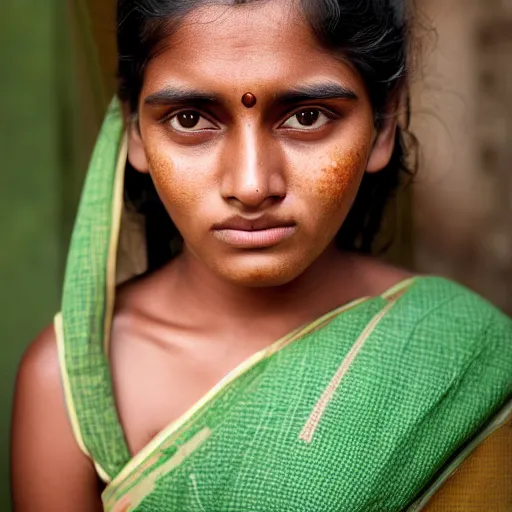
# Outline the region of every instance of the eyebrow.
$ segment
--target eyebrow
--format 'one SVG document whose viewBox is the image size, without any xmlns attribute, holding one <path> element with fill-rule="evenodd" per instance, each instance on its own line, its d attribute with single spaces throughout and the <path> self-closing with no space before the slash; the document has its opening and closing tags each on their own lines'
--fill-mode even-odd
<svg viewBox="0 0 512 512">
<path fill-rule="evenodd" d="M 276 94 L 273 99 L 273 103 L 281 104 L 285 105 L 305 101 L 331 99 L 337 99 L 358 100 L 357 95 L 351 90 L 339 84 L 331 82 L 301 86 Z M 221 104 L 221 99 L 217 96 L 202 90 L 174 87 L 167 87 L 157 92 L 152 94 L 145 98 L 144 103 L 151 106 L 161 106 L 181 104 Z"/>
<path fill-rule="evenodd" d="M 145 98 L 144 103 L 151 106 L 163 106 L 173 104 L 207 104 L 220 103 L 220 99 L 216 96 L 204 91 L 186 88 L 167 87 L 153 94 L 152 94 Z"/>
<path fill-rule="evenodd" d="M 314 100 L 337 99 L 357 100 L 358 98 L 355 92 L 339 84 L 331 82 L 327 82 L 297 87 L 285 92 L 277 94 L 275 98 L 276 103 L 286 104 Z"/>
</svg>

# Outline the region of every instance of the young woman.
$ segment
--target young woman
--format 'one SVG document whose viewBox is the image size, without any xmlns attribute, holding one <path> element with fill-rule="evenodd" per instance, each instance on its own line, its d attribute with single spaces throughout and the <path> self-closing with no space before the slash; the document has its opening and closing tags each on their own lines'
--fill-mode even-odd
<svg viewBox="0 0 512 512">
<path fill-rule="evenodd" d="M 30 347 L 19 370 L 13 428 L 13 491 L 16 511 L 173 511 L 177 512 L 504 510 L 511 497 L 502 454 L 509 448 L 512 381 L 512 322 L 489 304 L 462 287 L 441 278 L 415 276 L 371 257 L 386 202 L 408 171 L 401 119 L 407 102 L 410 14 L 398 0 L 218 0 L 122 0 L 118 1 L 119 98 L 109 110 L 91 162 L 69 254 L 61 315 Z M 493 473 L 481 454 L 494 450 Z M 489 494 L 488 477 L 497 491 Z"/>
</svg>

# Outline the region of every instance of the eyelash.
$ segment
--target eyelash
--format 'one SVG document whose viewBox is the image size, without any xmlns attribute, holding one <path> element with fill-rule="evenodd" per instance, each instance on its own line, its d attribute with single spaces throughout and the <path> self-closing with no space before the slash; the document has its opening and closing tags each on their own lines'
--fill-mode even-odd
<svg viewBox="0 0 512 512">
<path fill-rule="evenodd" d="M 286 116 L 283 121 L 280 122 L 278 126 L 281 126 L 289 120 L 298 114 L 305 111 L 317 111 L 322 114 L 326 116 L 329 120 L 328 124 L 333 121 L 341 118 L 341 114 L 333 111 L 324 107 L 312 106 L 306 105 L 295 109 L 286 114 Z M 290 128 L 284 128 L 290 130 L 300 131 L 301 130 Z M 303 130 L 306 131 L 315 131 L 313 130 Z"/>
<path fill-rule="evenodd" d="M 159 123 L 164 124 L 169 123 L 173 118 L 182 113 L 187 112 L 194 112 L 199 114 L 203 118 L 214 124 L 217 124 L 209 116 L 204 114 L 201 110 L 197 109 L 190 107 L 192 108 L 181 108 L 177 110 L 166 113 L 159 121 Z"/>
</svg>

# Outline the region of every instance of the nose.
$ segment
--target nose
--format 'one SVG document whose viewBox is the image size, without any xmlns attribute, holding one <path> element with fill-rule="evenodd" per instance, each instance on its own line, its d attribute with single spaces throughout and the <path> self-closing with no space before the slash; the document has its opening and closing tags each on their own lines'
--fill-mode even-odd
<svg viewBox="0 0 512 512">
<path fill-rule="evenodd" d="M 256 210 L 264 208 L 283 199 L 286 193 L 286 184 L 282 166 L 282 161 L 275 141 L 258 133 L 254 127 L 248 125 L 241 128 L 238 134 L 225 148 L 224 169 L 222 184 L 222 195 L 225 200 L 243 209 Z"/>
</svg>

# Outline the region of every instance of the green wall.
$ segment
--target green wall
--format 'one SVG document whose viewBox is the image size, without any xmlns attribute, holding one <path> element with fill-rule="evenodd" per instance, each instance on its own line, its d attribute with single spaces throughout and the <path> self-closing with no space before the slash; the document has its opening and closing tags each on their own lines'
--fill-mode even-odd
<svg viewBox="0 0 512 512">
<path fill-rule="evenodd" d="M 98 58 L 87 17 L 77 0 L 3 0 L 0 19 L 0 162 L 2 166 L 0 173 L 0 329 L 3 344 L 0 356 L 0 512 L 10 511 L 9 454 L 10 421 L 14 383 L 18 364 L 25 349 L 43 327 L 50 324 L 59 306 L 66 251 L 87 164 L 102 117 L 106 102 L 96 94 Z M 108 26 L 113 25 L 110 15 Z"/>
<path fill-rule="evenodd" d="M 0 364 L 0 405 L 2 412 L 0 423 L 0 512 L 10 511 L 9 478 L 9 436 L 13 386 L 18 363 L 22 353 L 41 328 L 50 323 L 58 307 L 62 276 L 64 235 L 69 220 L 64 215 L 66 208 L 63 174 L 71 169 L 64 169 L 65 155 L 62 135 L 66 122 L 66 99 L 59 91 L 65 68 L 65 57 L 62 53 L 62 9 L 58 0 L 3 0 L 0 19 L 0 160 L 2 168 L 0 174 L 0 330 L 2 337 Z"/>
</svg>

